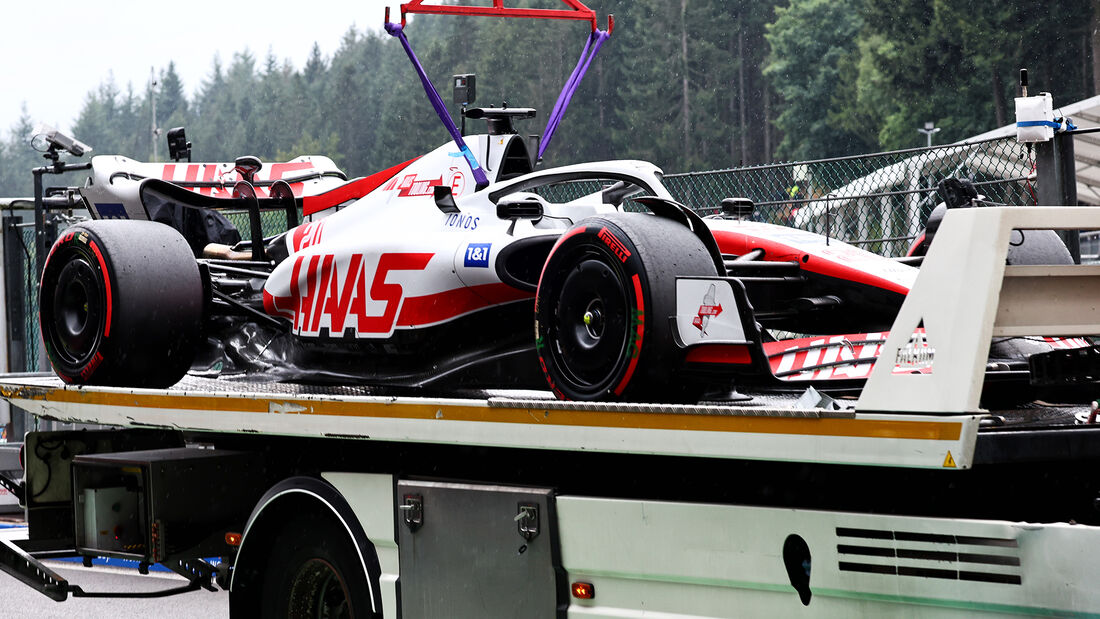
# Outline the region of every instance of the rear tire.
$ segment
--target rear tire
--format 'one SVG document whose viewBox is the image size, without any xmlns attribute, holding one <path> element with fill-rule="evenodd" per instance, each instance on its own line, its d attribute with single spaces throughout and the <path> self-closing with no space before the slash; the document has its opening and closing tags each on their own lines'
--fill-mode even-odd
<svg viewBox="0 0 1100 619">
<path fill-rule="evenodd" d="M 571 400 L 623 400 L 696 401 L 703 387 L 681 376 L 685 352 L 675 343 L 672 318 L 676 313 L 675 280 L 677 276 L 716 276 L 716 270 L 709 252 L 687 227 L 671 220 L 644 214 L 617 214 L 586 219 L 566 232 L 547 258 L 536 295 L 536 348 L 547 382 L 558 397 Z"/>
<path fill-rule="evenodd" d="M 305 618 L 362 619 L 375 617 L 372 610 L 370 590 L 363 567 L 356 554 L 352 540 L 340 530 L 340 524 L 330 517 L 320 515 L 312 519 L 298 517 L 289 519 L 275 539 L 262 587 L 261 616 L 294 619 Z"/>
<path fill-rule="evenodd" d="M 1060 236 L 1054 230 L 1028 230 L 1024 231 L 1014 231 L 1011 235 L 1006 260 L 1007 265 L 1070 265 L 1074 264 L 1072 256 Z"/>
<path fill-rule="evenodd" d="M 41 280 L 39 306 L 40 325 L 49 360 L 59 377 L 67 383 L 139 387 L 167 387 L 177 382 L 189 369 L 196 350 L 203 318 L 203 288 L 198 266 L 185 240 L 173 228 L 153 222 L 103 220 L 81 223 L 66 230 L 51 249 Z"/>
</svg>

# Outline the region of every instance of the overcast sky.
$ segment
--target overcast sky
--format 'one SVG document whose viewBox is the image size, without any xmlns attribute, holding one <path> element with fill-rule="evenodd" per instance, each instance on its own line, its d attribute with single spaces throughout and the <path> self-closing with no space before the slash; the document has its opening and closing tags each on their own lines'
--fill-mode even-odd
<svg viewBox="0 0 1100 619">
<path fill-rule="evenodd" d="M 260 63 L 270 49 L 280 61 L 287 59 L 300 70 L 316 41 L 325 57 L 332 57 L 348 28 L 381 30 L 385 7 L 389 3 L 395 15 L 401 0 L 336 0 L 166 3 L 143 0 L 53 0 L 49 2 L 8 1 L 3 4 L 4 33 L 0 36 L 0 53 L 3 81 L 0 90 L 0 135 L 7 136 L 20 115 L 24 103 L 32 119 L 69 131 L 88 93 L 112 77 L 121 92 L 130 82 L 138 92 L 146 87 L 152 67 L 158 72 L 173 61 L 190 98 L 209 74 L 216 53 L 226 65 L 234 53 L 248 48 Z"/>
</svg>

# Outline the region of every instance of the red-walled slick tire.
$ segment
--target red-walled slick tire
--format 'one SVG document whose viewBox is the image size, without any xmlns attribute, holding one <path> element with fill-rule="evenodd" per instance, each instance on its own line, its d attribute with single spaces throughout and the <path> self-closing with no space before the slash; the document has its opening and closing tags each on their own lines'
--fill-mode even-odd
<svg viewBox="0 0 1100 619">
<path fill-rule="evenodd" d="M 203 288 L 198 266 L 188 245 L 176 230 L 155 222 L 102 220 L 82 223 L 65 229 L 50 251 L 40 284 L 39 319 L 47 353 L 54 370 L 66 383 L 142 387 L 167 387 L 177 382 L 191 366 L 203 319 Z"/>
<path fill-rule="evenodd" d="M 696 399 L 702 387 L 680 377 L 684 353 L 675 343 L 672 318 L 675 314 L 675 280 L 677 276 L 716 276 L 713 260 L 703 245 L 691 231 L 677 222 L 647 214 L 616 214 L 583 220 L 562 236 L 545 263 L 536 296 L 536 347 L 547 382 L 558 397 L 573 400 L 626 400 L 691 401 Z"/>
</svg>

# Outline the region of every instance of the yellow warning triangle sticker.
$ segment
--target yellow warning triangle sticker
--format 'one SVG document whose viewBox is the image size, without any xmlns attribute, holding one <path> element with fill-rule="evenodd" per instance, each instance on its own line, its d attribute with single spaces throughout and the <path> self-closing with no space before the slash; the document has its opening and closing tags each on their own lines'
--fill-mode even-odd
<svg viewBox="0 0 1100 619">
<path fill-rule="evenodd" d="M 956 464 L 950 451 L 948 451 L 942 467 L 949 468 L 957 468 Z"/>
</svg>

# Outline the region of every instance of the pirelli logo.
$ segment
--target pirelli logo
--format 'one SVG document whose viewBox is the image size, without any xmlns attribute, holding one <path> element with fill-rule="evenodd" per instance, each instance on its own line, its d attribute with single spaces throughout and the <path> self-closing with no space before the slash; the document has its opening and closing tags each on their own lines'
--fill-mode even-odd
<svg viewBox="0 0 1100 619">
<path fill-rule="evenodd" d="M 630 256 L 632 254 L 619 239 L 604 226 L 597 235 L 624 264 Z"/>
</svg>

